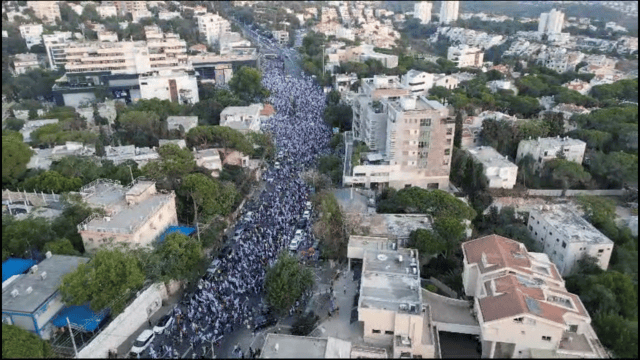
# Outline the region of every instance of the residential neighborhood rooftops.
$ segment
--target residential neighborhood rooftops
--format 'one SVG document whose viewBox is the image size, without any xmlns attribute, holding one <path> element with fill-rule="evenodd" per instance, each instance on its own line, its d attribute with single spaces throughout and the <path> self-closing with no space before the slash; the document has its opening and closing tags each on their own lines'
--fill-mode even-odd
<svg viewBox="0 0 640 360">
<path fill-rule="evenodd" d="M 479 161 L 486 167 L 517 167 L 517 165 L 509 161 L 507 157 L 501 154 L 493 148 L 488 146 L 480 146 L 468 151 Z"/>
<path fill-rule="evenodd" d="M 613 244 L 613 241 L 603 234 L 590 223 L 569 206 L 561 204 L 543 205 L 531 211 L 533 214 L 537 213 L 544 217 L 546 221 L 558 231 L 567 242 L 572 242 L 598 244 Z"/>
</svg>

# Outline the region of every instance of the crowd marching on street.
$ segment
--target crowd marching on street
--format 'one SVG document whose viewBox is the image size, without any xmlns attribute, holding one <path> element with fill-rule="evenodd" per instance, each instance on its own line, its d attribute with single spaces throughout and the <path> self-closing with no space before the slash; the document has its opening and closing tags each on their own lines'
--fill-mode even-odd
<svg viewBox="0 0 640 360">
<path fill-rule="evenodd" d="M 148 356 L 152 358 L 175 358 L 181 356 L 181 350 L 192 346 L 194 356 L 208 356 L 213 344 L 220 344 L 223 338 L 251 320 L 254 313 L 253 299 L 264 299 L 264 281 L 268 267 L 273 265 L 281 251 L 286 251 L 294 234 L 296 221 L 301 217 L 311 190 L 300 177 L 300 172 L 313 166 L 317 156 L 328 153 L 328 143 L 331 137 L 330 129 L 323 121 L 322 117 L 325 105 L 325 96 L 319 86 L 309 77 L 285 77 L 281 62 L 266 60 L 263 66 L 263 85 L 272 92 L 267 100 L 275 107 L 276 113 L 271 119 L 263 123 L 263 131 L 271 133 L 276 142 L 279 167 L 270 166 L 262 178 L 270 184 L 260 195 L 252 215 L 238 220 L 245 230 L 233 245 L 234 249 L 227 258 L 222 258 L 216 274 L 202 279 L 193 293 L 185 294 L 184 300 L 172 310 L 175 320 L 168 331 L 168 336 L 157 337 L 148 349 Z M 258 353 L 251 349 L 244 353 L 238 348 L 233 354 L 239 357 L 255 357 Z M 302 243 L 308 246 L 309 237 Z"/>
</svg>

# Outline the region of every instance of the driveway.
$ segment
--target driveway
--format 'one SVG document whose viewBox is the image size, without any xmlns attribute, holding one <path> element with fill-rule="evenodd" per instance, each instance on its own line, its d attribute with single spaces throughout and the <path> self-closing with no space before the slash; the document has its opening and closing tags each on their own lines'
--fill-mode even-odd
<svg viewBox="0 0 640 360">
<path fill-rule="evenodd" d="M 478 342 L 475 340 L 473 335 L 461 334 L 445 332 L 439 332 L 441 354 L 442 358 L 481 358 L 481 353 L 477 351 Z"/>
</svg>

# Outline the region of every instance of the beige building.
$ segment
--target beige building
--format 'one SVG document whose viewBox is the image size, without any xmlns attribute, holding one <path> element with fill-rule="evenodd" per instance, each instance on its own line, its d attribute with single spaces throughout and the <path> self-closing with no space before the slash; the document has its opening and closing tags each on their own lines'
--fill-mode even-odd
<svg viewBox="0 0 640 360">
<path fill-rule="evenodd" d="M 27 6 L 33 10 L 37 18 L 42 20 L 46 24 L 51 25 L 55 25 L 56 19 L 60 19 L 60 11 L 58 1 L 27 1 Z"/>
<path fill-rule="evenodd" d="M 83 187 L 80 191 L 84 201 L 91 206 L 103 209 L 107 213 L 104 217 L 92 215 L 77 226 L 87 252 L 93 252 L 112 241 L 116 244 L 128 244 L 133 247 L 149 247 L 156 238 L 169 226 L 178 224 L 175 201 L 175 192 L 160 192 L 156 190 L 155 182 L 140 180 L 127 187 L 122 186 L 109 180 L 99 179 Z"/>
<path fill-rule="evenodd" d="M 418 186 L 424 188 L 448 189 L 450 165 L 455 122 L 449 115 L 449 109 L 436 101 L 409 94 L 410 90 L 402 85 L 396 77 L 377 76 L 372 79 L 364 79 L 361 92 L 355 100 L 353 107 L 353 133 L 348 134 L 346 151 L 349 155 L 354 150 L 349 137 L 365 142 L 373 153 L 367 154 L 366 161 L 355 159 L 359 165 L 351 166 L 352 155 L 346 156 L 343 185 L 360 184 L 368 188 L 375 187 L 391 187 L 397 189 L 412 186 Z"/>
<path fill-rule="evenodd" d="M 42 37 L 41 37 L 43 30 L 43 24 L 24 24 L 19 26 L 21 37 L 25 40 L 27 48 L 30 50 L 33 45 L 42 44 Z"/>
<path fill-rule="evenodd" d="M 420 20 L 421 24 L 428 24 L 431 20 L 431 15 L 433 3 L 426 1 L 418 1 L 414 6 L 414 17 Z"/>
<path fill-rule="evenodd" d="M 394 358 L 411 357 L 434 358 L 436 353 L 436 331 L 430 320 L 430 308 L 423 303 L 418 264 L 418 250 L 397 248 L 395 243 L 382 238 L 350 236 L 348 251 L 349 260 L 362 259 L 362 277 L 359 294 L 358 309 L 358 320 L 363 323 L 364 331 L 363 338 L 366 343 L 379 346 L 391 346 Z"/>
<path fill-rule="evenodd" d="M 113 16 L 117 16 L 118 12 L 116 7 L 113 5 L 107 5 L 103 3 L 102 5 L 96 7 L 96 10 L 101 18 L 104 19 Z"/>
<path fill-rule="evenodd" d="M 565 137 L 561 138 L 559 137 L 555 138 L 551 137 L 549 138 L 539 138 L 535 140 L 523 140 L 519 142 L 517 153 L 516 162 L 518 162 L 527 155 L 531 155 L 535 161 L 534 168 L 539 171 L 543 168 L 545 163 L 551 160 L 558 158 L 558 154 L 562 153 L 565 159 L 582 165 L 586 148 L 586 143 L 582 140 Z"/>
<path fill-rule="evenodd" d="M 458 20 L 459 14 L 459 1 L 441 1 L 440 13 L 439 22 L 443 24 L 447 24 L 454 21 Z"/>
<path fill-rule="evenodd" d="M 577 213 L 575 209 L 567 205 L 545 205 L 529 211 L 528 228 L 531 236 L 543 246 L 544 251 L 557 266 L 562 276 L 568 276 L 575 268 L 578 261 L 586 256 L 595 258 L 600 269 L 607 270 L 611 256 L 614 243 L 586 220 Z"/>
<path fill-rule="evenodd" d="M 607 358 L 608 354 L 600 343 L 591 325 L 591 319 L 579 297 L 567 292 L 563 280 L 556 267 L 544 253 L 529 253 L 522 243 L 496 235 L 490 235 L 463 243 L 463 284 L 466 295 L 474 297 L 473 311 L 481 327 L 482 358 L 553 358 L 557 357 L 598 358 Z"/>
<path fill-rule="evenodd" d="M 287 45 L 289 42 L 289 32 L 285 30 L 274 30 L 272 33 L 275 40 L 281 45 Z"/>
<path fill-rule="evenodd" d="M 40 68 L 40 64 L 38 60 L 37 54 L 29 53 L 23 54 L 17 54 L 14 56 L 13 63 L 14 74 L 16 75 L 23 74 L 29 70 Z"/>
<path fill-rule="evenodd" d="M 178 69 L 166 69 L 162 70 L 156 70 L 139 75 L 140 95 L 140 99 L 151 99 L 156 98 L 162 100 L 168 100 L 182 104 L 194 104 L 199 102 L 199 95 L 198 91 L 197 78 L 193 70 L 189 71 Z"/>
<path fill-rule="evenodd" d="M 281 334 L 268 333 L 261 351 L 260 358 L 266 359 L 277 358 L 281 359 L 322 358 L 351 358 L 351 342 L 331 337 L 325 338 L 319 338 L 300 336 Z"/>
<path fill-rule="evenodd" d="M 463 45 L 449 47 L 447 56 L 448 60 L 455 62 L 457 67 L 482 67 L 483 64 L 484 52 L 481 48 L 471 47 L 463 44 Z"/>
</svg>

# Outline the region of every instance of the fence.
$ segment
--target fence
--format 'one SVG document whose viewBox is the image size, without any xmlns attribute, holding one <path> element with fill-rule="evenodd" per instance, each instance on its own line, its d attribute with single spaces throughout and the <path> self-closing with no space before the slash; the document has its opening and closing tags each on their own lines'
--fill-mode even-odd
<svg viewBox="0 0 640 360">
<path fill-rule="evenodd" d="M 29 203 L 34 206 L 44 206 L 50 203 L 55 202 L 60 202 L 62 198 L 60 194 L 51 194 L 32 192 L 16 192 L 7 190 L 3 190 L 2 195 L 2 200 L 10 202 L 24 201 Z"/>
<path fill-rule="evenodd" d="M 573 190 L 569 189 L 567 190 L 557 189 L 527 189 L 527 195 L 534 196 L 552 196 L 556 197 L 563 196 L 578 196 L 582 195 L 605 196 L 623 196 L 626 194 L 626 190 L 622 189 L 592 190 Z"/>
</svg>

